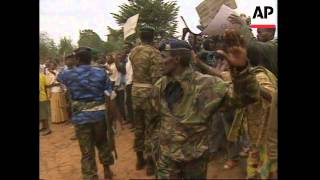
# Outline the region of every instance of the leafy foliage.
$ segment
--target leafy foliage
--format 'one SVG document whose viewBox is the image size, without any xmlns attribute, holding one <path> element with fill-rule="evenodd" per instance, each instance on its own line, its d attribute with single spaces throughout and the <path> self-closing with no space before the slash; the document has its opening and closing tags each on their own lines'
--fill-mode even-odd
<svg viewBox="0 0 320 180">
<path fill-rule="evenodd" d="M 161 31 L 166 31 L 171 37 L 176 33 L 177 25 L 177 20 L 176 20 L 178 13 L 179 8 L 177 5 L 176 1 L 171 1 L 165 2 L 162 0 L 137 0 L 133 1 L 130 1 L 129 4 L 123 4 L 119 6 L 120 10 L 119 13 L 111 13 L 116 20 L 119 25 L 123 25 L 127 20 L 130 17 L 134 15 L 139 13 L 138 30 L 143 22 L 154 27 L 157 35 Z"/>
<path fill-rule="evenodd" d="M 48 60 L 57 60 L 55 59 L 59 58 L 58 53 L 58 49 L 56 45 L 53 40 L 54 39 L 49 38 L 48 34 L 45 32 L 41 32 L 40 35 L 39 53 L 41 63 L 42 62 L 44 62 Z"/>
</svg>

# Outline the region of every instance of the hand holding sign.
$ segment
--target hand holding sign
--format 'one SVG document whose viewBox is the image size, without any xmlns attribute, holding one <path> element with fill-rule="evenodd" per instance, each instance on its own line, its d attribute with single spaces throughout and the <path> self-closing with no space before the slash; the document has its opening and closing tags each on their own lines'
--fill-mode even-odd
<svg viewBox="0 0 320 180">
<path fill-rule="evenodd" d="M 233 24 L 245 25 L 247 23 L 244 19 L 239 16 L 235 14 L 231 14 L 228 18 L 229 21 Z"/>
<path fill-rule="evenodd" d="M 196 8 L 198 14 L 200 18 L 200 22 L 203 27 L 207 27 L 210 22 L 216 15 L 223 4 L 233 9 L 236 9 L 237 7 L 235 0 L 205 0 L 199 4 Z"/>
<path fill-rule="evenodd" d="M 211 36 L 216 35 L 222 35 L 226 29 L 238 28 L 240 26 L 237 24 L 232 24 L 228 19 L 231 14 L 235 14 L 234 10 L 225 5 L 222 5 L 219 11 L 215 17 L 209 24 L 203 32 L 203 34 Z"/>
</svg>

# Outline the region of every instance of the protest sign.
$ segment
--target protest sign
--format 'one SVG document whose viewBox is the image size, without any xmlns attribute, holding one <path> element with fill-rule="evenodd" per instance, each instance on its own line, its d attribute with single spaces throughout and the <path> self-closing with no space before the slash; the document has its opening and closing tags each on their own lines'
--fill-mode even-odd
<svg viewBox="0 0 320 180">
<path fill-rule="evenodd" d="M 203 33 L 205 35 L 211 36 L 216 35 L 222 35 L 227 28 L 239 28 L 239 25 L 237 24 L 233 24 L 229 22 L 228 17 L 232 14 L 236 14 L 234 10 L 229 7 L 225 5 L 222 5 L 219 11 L 214 18 L 204 30 Z"/>
<path fill-rule="evenodd" d="M 205 0 L 196 7 L 197 12 L 200 18 L 200 24 L 204 27 L 205 27 L 209 24 L 210 20 L 211 20 L 215 17 L 219 10 L 222 5 L 224 4 L 229 7 L 233 9 L 236 9 L 237 7 L 235 0 Z"/>
<path fill-rule="evenodd" d="M 124 39 L 125 39 L 136 32 L 136 28 L 139 16 L 139 14 L 135 14 L 137 15 L 131 16 L 131 17 L 127 19 L 126 23 L 124 25 Z"/>
</svg>

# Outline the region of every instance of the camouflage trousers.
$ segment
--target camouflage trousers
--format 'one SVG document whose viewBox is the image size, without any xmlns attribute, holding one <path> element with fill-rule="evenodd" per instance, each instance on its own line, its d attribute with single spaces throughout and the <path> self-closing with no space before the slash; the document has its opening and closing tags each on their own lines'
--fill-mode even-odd
<svg viewBox="0 0 320 180">
<path fill-rule="evenodd" d="M 204 156 L 194 160 L 186 162 L 178 162 L 173 160 L 168 157 L 161 155 L 160 154 L 160 158 L 158 162 L 157 177 L 159 179 L 206 179 L 207 175 L 208 156 Z"/>
<path fill-rule="evenodd" d="M 85 180 L 93 180 L 98 179 L 97 168 L 95 154 L 95 146 L 98 150 L 100 163 L 104 165 L 104 166 L 108 165 L 112 165 L 114 163 L 114 159 L 110 149 L 108 146 L 106 132 L 107 131 L 105 121 L 98 121 L 100 122 L 82 124 L 80 125 L 75 125 L 75 129 L 77 138 L 79 143 L 81 154 L 81 167 L 83 178 Z"/>
<path fill-rule="evenodd" d="M 250 149 L 247 161 L 247 177 L 250 178 L 270 179 L 275 178 L 275 177 L 277 173 L 277 161 L 273 159 L 269 158 L 267 151 L 266 146 L 261 145 L 257 146 L 258 145 L 252 145 Z"/>
<path fill-rule="evenodd" d="M 155 173 L 157 177 L 157 172 L 159 167 L 160 151 L 160 147 L 159 140 L 158 131 L 157 131 L 151 136 L 150 145 L 151 154 L 155 167 Z"/>
<path fill-rule="evenodd" d="M 147 129 L 146 129 L 148 121 L 150 120 L 151 113 L 151 104 L 148 98 L 137 97 L 133 96 L 132 98 L 133 104 L 133 114 L 135 127 L 135 131 L 134 148 L 136 152 L 140 151 L 144 151 L 147 156 L 152 154 L 151 153 L 152 149 L 151 144 L 151 139 L 147 134 Z"/>
</svg>

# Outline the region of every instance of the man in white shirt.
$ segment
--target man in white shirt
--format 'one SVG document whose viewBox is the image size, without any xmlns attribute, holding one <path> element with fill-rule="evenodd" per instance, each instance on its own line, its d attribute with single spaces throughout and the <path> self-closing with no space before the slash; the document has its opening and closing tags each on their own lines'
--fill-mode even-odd
<svg viewBox="0 0 320 180">
<path fill-rule="evenodd" d="M 126 66 L 126 89 L 125 87 L 126 93 L 126 104 L 128 115 L 127 119 L 130 124 L 131 122 L 131 126 L 129 128 L 133 129 L 135 125 L 133 119 L 132 94 L 131 96 L 132 87 L 132 83 L 133 71 L 131 62 L 129 58 L 129 54 L 133 46 L 131 43 L 126 43 L 125 46 L 125 52 L 127 55 L 126 60 L 125 58 Z"/>
<path fill-rule="evenodd" d="M 105 65 L 107 73 L 109 76 L 109 77 L 113 84 L 113 88 L 115 84 L 116 80 L 117 81 L 119 74 L 118 76 L 118 71 L 115 64 L 115 60 L 113 54 L 111 54 L 106 56 L 107 62 Z"/>
<path fill-rule="evenodd" d="M 116 52 L 115 62 L 118 73 L 117 76 L 118 74 L 115 84 L 115 90 L 117 95 L 116 98 L 117 105 L 120 115 L 120 119 L 119 119 L 122 124 L 127 124 L 129 123 L 126 115 L 125 95 L 126 81 L 126 54 L 123 52 L 118 52 L 117 54 Z"/>
</svg>

